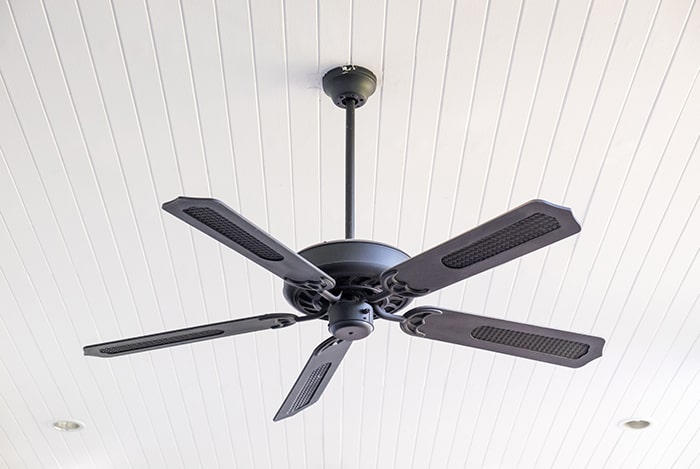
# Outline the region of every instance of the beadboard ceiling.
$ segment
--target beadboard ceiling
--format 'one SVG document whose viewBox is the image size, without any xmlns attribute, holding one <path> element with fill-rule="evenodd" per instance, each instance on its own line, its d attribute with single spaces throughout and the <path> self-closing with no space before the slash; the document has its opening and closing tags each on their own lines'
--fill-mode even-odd
<svg viewBox="0 0 700 469">
<path fill-rule="evenodd" d="M 0 10 L 0 468 L 387 468 L 700 467 L 700 242 L 700 83 L 700 8 L 694 0 L 497 1 L 469 0 L 170 1 L 4 0 Z M 321 92 L 320 77 L 329 69 L 348 62 L 368 67 L 378 75 L 379 90 L 357 114 L 357 237 L 389 243 L 413 255 L 533 198 L 570 206 L 583 228 L 580 234 L 414 302 L 605 337 L 604 357 L 576 370 L 410 337 L 392 323 L 377 320 L 375 334 L 352 347 L 320 402 L 296 417 L 274 424 L 271 419 L 314 347 L 329 335 L 322 321 L 109 360 L 82 356 L 85 344 L 271 312 L 292 312 L 281 295 L 282 281 L 159 209 L 161 204 L 181 194 L 219 198 L 295 250 L 343 236 L 344 114 Z M 83 431 L 63 434 L 50 427 L 51 421 L 68 418 L 84 423 Z M 623 430 L 619 423 L 628 418 L 650 419 L 652 426 L 642 431 Z"/>
</svg>

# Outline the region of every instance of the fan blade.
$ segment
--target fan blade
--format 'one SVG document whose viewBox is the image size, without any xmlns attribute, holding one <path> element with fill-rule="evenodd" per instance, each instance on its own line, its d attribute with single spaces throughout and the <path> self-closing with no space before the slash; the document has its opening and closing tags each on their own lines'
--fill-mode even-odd
<svg viewBox="0 0 700 469">
<path fill-rule="evenodd" d="M 288 395 L 272 421 L 278 421 L 293 416 L 318 401 L 346 353 L 352 342 L 331 337 L 320 344 L 314 351 Z"/>
<path fill-rule="evenodd" d="M 580 367 L 601 356 L 605 340 L 597 337 L 498 319 L 468 314 L 431 307 L 418 307 L 403 315 L 406 319 L 401 324 L 402 330 L 410 335 L 512 355 L 574 368 Z"/>
<path fill-rule="evenodd" d="M 269 329 L 275 329 L 289 326 L 296 323 L 297 316 L 289 313 L 281 313 L 257 316 L 191 327 L 142 336 L 85 346 L 83 350 L 85 355 L 107 358 L 196 342 Z"/>
<path fill-rule="evenodd" d="M 308 290 L 321 291 L 331 289 L 335 284 L 334 279 L 291 250 L 217 199 L 205 198 L 178 197 L 172 201 L 164 203 L 162 208 L 166 211 L 246 257 L 294 286 Z"/>
<path fill-rule="evenodd" d="M 381 275 L 382 284 L 385 291 L 407 297 L 422 296 L 524 255 L 570 236 L 580 231 L 580 226 L 573 217 L 570 209 L 558 206 L 542 200 L 533 200 L 452 239 L 386 270 Z"/>
</svg>

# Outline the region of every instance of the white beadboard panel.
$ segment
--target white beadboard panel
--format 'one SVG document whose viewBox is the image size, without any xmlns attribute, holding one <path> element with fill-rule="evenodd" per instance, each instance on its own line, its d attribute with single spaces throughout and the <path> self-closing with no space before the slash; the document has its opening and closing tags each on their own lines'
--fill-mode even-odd
<svg viewBox="0 0 700 469">
<path fill-rule="evenodd" d="M 700 168 L 700 12 L 694 0 L 595 1 L 455 0 L 289 2 L 264 0 L 29 1 L 6 0 L 0 4 L 0 410 L 0 468 L 119 468 L 385 468 L 696 467 L 700 462 L 700 361 L 700 192 L 696 183 Z M 349 63 L 365 66 L 377 75 L 378 90 L 356 114 L 356 237 L 387 243 L 414 255 L 534 198 L 571 207 L 583 229 L 578 235 L 412 302 L 605 337 L 604 357 L 576 370 L 406 336 L 391 322 L 377 320 L 373 336 L 354 344 L 319 402 L 297 416 L 274 424 L 271 420 L 314 348 L 329 335 L 324 321 L 108 360 L 82 356 L 82 345 L 273 312 L 294 312 L 282 295 L 283 281 L 161 210 L 160 205 L 180 195 L 218 198 L 293 250 L 344 237 L 344 114 L 322 91 L 321 78 L 330 68 Z M 82 432 L 63 433 L 50 428 L 53 421 L 67 417 L 84 423 Z M 638 433 L 619 426 L 627 418 L 649 419 L 653 425 Z"/>
</svg>

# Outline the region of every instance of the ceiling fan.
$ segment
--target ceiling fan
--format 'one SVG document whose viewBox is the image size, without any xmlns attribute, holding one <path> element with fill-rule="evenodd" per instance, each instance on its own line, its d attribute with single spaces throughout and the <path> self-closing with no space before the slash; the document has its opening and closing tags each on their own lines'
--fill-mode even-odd
<svg viewBox="0 0 700 469">
<path fill-rule="evenodd" d="M 327 320 L 331 337 L 317 346 L 275 417 L 275 421 L 290 417 L 317 402 L 353 341 L 366 338 L 374 329 L 374 318 L 399 322 L 402 330 L 409 335 L 487 350 L 569 367 L 579 367 L 601 356 L 605 339 L 586 335 L 458 312 L 436 307 L 418 307 L 398 315 L 414 298 L 428 294 L 578 233 L 581 229 L 569 209 L 541 200 L 533 200 L 414 257 L 386 244 L 354 239 L 354 111 L 363 105 L 376 89 L 376 77 L 369 69 L 347 64 L 328 71 L 323 78 L 323 89 L 346 114 L 346 146 L 345 239 L 317 244 L 295 253 L 218 200 L 209 198 L 179 197 L 162 205 L 163 209 L 251 260 L 284 280 L 284 297 L 301 315 L 286 313 L 261 315 L 86 346 L 84 355 L 112 357 L 268 329 L 275 329 L 314 319 Z"/>
</svg>

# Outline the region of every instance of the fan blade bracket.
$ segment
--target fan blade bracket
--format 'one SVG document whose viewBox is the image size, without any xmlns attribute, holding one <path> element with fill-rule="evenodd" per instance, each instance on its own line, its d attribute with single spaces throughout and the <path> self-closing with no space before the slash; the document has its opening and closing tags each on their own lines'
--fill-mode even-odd
<svg viewBox="0 0 700 469">
<path fill-rule="evenodd" d="M 582 334 L 464 313 L 432 307 L 418 307 L 403 315 L 406 319 L 401 325 L 402 330 L 409 335 L 511 355 L 574 368 L 580 367 L 601 356 L 605 341 L 601 338 Z"/>
<path fill-rule="evenodd" d="M 352 342 L 332 337 L 323 342 L 315 349 L 280 408 L 272 420 L 278 421 L 295 415 L 318 401 L 344 357 Z"/>
<path fill-rule="evenodd" d="M 266 319 L 275 323 L 269 326 L 270 329 L 279 329 L 291 326 L 291 325 L 296 324 L 298 317 L 290 314 L 288 315 L 284 313 L 279 313 L 281 317 L 273 317 L 278 315 L 276 314 L 271 314 L 267 316 L 274 316 L 271 318 Z"/>
<path fill-rule="evenodd" d="M 387 270 L 381 274 L 382 287 L 393 294 L 410 297 L 422 296 L 507 262 L 554 243 L 579 232 L 581 228 L 575 219 L 570 209 L 542 200 L 532 200 L 500 216 L 478 226 L 431 249 L 409 259 Z"/>
<path fill-rule="evenodd" d="M 416 298 L 430 293 L 430 290 L 425 288 L 421 289 L 414 289 L 406 282 L 401 281 L 396 278 L 398 271 L 394 269 L 392 269 L 382 273 L 380 279 L 383 290 L 406 298 Z"/>
<path fill-rule="evenodd" d="M 326 291 L 332 289 L 335 285 L 335 281 L 330 277 L 328 278 L 321 278 L 318 280 L 309 280 L 299 281 L 288 278 L 283 278 L 284 282 L 296 288 L 317 292 L 321 292 Z"/>
<path fill-rule="evenodd" d="M 404 315 L 405 319 L 400 325 L 403 331 L 410 335 L 425 338 L 426 334 L 420 330 L 425 324 L 426 319 L 432 315 L 437 314 L 442 314 L 442 311 L 437 309 L 421 308 L 421 310 L 415 309 L 409 312 L 409 316 Z"/>
<path fill-rule="evenodd" d="M 286 282 L 299 288 L 320 292 L 331 289 L 335 284 L 334 279 L 280 242 L 219 200 L 211 198 L 198 198 L 181 196 L 161 205 L 164 210 L 205 234 L 211 237 L 276 275 Z"/>
</svg>

